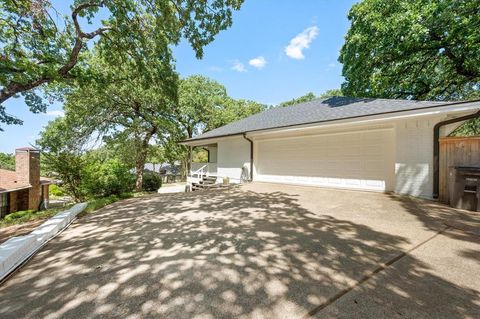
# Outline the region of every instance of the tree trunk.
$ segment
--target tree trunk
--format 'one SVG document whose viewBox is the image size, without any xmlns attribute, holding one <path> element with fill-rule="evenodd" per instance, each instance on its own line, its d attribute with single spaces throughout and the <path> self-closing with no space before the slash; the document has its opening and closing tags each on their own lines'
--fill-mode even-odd
<svg viewBox="0 0 480 319">
<path fill-rule="evenodd" d="M 136 162 L 136 175 L 135 190 L 138 192 L 142 191 L 143 178 L 144 172 L 144 168 L 147 156 L 149 142 L 152 137 L 156 132 L 156 129 L 153 129 L 149 132 L 148 132 L 141 142 L 140 148 L 138 152 L 137 151 Z"/>
<path fill-rule="evenodd" d="M 142 191 L 143 179 L 144 171 L 145 157 L 143 157 L 139 155 L 137 158 L 136 165 L 136 177 L 135 190 L 138 192 Z"/>
</svg>

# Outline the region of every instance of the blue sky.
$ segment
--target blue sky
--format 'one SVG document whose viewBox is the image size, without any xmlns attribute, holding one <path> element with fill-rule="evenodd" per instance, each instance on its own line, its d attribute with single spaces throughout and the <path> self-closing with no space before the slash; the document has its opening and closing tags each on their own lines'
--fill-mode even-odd
<svg viewBox="0 0 480 319">
<path fill-rule="evenodd" d="M 203 60 L 197 60 L 192 49 L 185 42 L 174 48 L 177 70 L 183 78 L 193 74 L 201 74 L 216 80 L 225 86 L 230 96 L 237 98 L 249 99 L 268 104 L 276 104 L 302 95 L 310 91 L 319 94 L 328 89 L 338 88 L 342 82 L 341 67 L 337 60 L 348 27 L 347 12 L 356 1 L 346 0 L 304 0 L 300 1 L 288 0 L 246 0 L 241 10 L 235 13 L 232 27 L 220 33 L 214 42 L 205 48 Z M 8 113 L 18 116 L 24 121 L 23 126 L 2 126 L 5 131 L 0 133 L 0 152 L 12 153 L 16 147 L 32 144 L 44 126 L 56 116 L 61 114 L 62 105 L 58 103 L 49 106 L 47 114 L 32 114 L 21 99 L 13 99 L 5 103 Z M 65 2 L 59 1 L 60 5 L 59 11 L 66 10 Z"/>
</svg>

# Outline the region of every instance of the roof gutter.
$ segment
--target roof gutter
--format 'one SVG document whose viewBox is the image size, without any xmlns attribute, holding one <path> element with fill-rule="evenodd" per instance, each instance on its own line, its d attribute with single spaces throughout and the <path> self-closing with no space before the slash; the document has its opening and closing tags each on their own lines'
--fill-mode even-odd
<svg viewBox="0 0 480 319">
<path fill-rule="evenodd" d="M 478 112 L 464 116 L 460 117 L 439 122 L 434 126 L 434 138 L 433 136 L 434 149 L 433 174 L 434 172 L 433 179 L 434 184 L 433 187 L 433 198 L 437 199 L 439 196 L 439 146 L 440 130 L 443 126 L 455 123 L 480 117 L 480 110 Z"/>
<path fill-rule="evenodd" d="M 246 133 L 243 133 L 243 138 L 250 142 L 250 177 L 250 182 L 253 181 L 253 163 L 254 153 L 253 140 L 252 140 L 246 136 Z"/>
</svg>

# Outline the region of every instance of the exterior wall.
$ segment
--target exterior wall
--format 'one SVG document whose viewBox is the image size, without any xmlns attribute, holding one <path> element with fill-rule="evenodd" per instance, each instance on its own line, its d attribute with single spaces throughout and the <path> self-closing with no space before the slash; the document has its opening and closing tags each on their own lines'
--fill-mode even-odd
<svg viewBox="0 0 480 319">
<path fill-rule="evenodd" d="M 394 175 L 392 186 L 386 190 L 392 190 L 396 193 L 432 199 L 433 195 L 433 132 L 435 124 L 448 118 L 450 114 L 438 114 L 440 115 L 422 116 L 382 122 L 382 126 L 394 128 L 394 138 L 391 145 L 394 158 Z M 240 182 L 243 166 L 249 168 L 250 154 L 250 145 L 242 136 L 218 139 L 218 178 L 228 176 L 232 182 Z M 259 139 L 254 134 L 254 180 L 261 180 L 261 173 L 255 165 L 259 162 L 258 155 L 258 145 Z M 445 136 L 461 123 L 443 128 L 440 135 Z M 296 134 L 300 136 L 309 134 L 297 130 Z M 278 138 L 290 133 L 279 132 Z M 292 181 L 284 180 L 278 180 L 278 182 L 292 183 Z M 338 130 L 345 131 L 350 128 L 339 128 Z M 455 116 L 462 116 L 458 112 Z M 278 137 L 276 132 L 272 136 Z"/>
<path fill-rule="evenodd" d="M 218 148 L 216 147 L 207 147 L 207 148 L 209 151 L 209 163 L 217 163 L 217 152 Z"/>
<path fill-rule="evenodd" d="M 9 213 L 10 213 L 14 212 L 18 210 L 17 200 L 18 196 L 16 195 L 19 193 L 14 191 L 9 193 Z"/>
<path fill-rule="evenodd" d="M 433 194 L 433 135 L 434 125 L 444 118 L 436 117 L 409 119 L 396 122 L 396 155 L 395 172 L 396 178 L 395 189 L 395 193 L 427 198 L 432 198 Z"/>
<path fill-rule="evenodd" d="M 17 196 L 17 211 L 29 210 L 29 189 L 25 189 L 17 191 L 16 190 Z"/>
<path fill-rule="evenodd" d="M 250 165 L 250 143 L 242 137 L 237 137 L 226 138 L 218 141 L 218 151 L 217 172 L 219 178 L 229 177 L 231 183 L 240 183 L 242 178 L 242 170 L 244 166 L 249 173 Z"/>
</svg>

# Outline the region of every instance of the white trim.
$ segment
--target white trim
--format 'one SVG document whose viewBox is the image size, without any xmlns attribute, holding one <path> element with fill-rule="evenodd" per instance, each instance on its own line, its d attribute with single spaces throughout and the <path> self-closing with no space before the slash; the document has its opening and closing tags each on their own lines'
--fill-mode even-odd
<svg viewBox="0 0 480 319">
<path fill-rule="evenodd" d="M 246 132 L 247 136 L 255 137 L 280 132 L 285 133 L 298 131 L 302 131 L 310 129 L 339 127 L 343 126 L 368 124 L 386 122 L 394 120 L 405 119 L 414 117 L 435 116 L 445 113 L 455 112 L 456 113 L 480 109 L 480 105 L 475 107 L 470 107 L 457 109 L 433 110 L 429 112 L 418 112 L 409 111 L 401 112 L 401 115 L 384 117 L 385 114 L 374 115 L 362 117 L 363 119 L 356 118 L 348 119 L 341 119 L 329 122 L 321 122 L 309 124 L 301 124 L 289 127 L 281 127 L 256 131 Z"/>
<path fill-rule="evenodd" d="M 395 131 L 395 125 L 387 127 L 377 127 L 379 128 L 371 127 L 366 127 L 365 129 L 357 128 L 353 130 L 349 130 L 330 132 L 332 131 L 322 132 L 315 132 L 309 135 L 294 135 L 280 136 L 276 135 L 271 137 L 263 138 L 260 140 L 255 139 L 255 141 L 264 141 L 275 140 L 282 139 L 280 140 L 295 139 L 301 137 L 329 136 L 342 135 L 357 133 L 377 131 Z M 289 132 L 282 132 L 277 133 L 291 133 Z"/>
<path fill-rule="evenodd" d="M 458 104 L 441 106 L 434 106 L 417 109 L 394 112 L 360 116 L 349 118 L 335 120 L 321 121 L 310 123 L 287 126 L 272 128 L 259 129 L 245 132 L 247 136 L 251 137 L 274 133 L 296 131 L 322 127 L 333 127 L 354 124 L 367 124 L 377 122 L 383 122 L 414 117 L 433 116 L 445 113 L 459 113 L 480 110 L 479 102 L 466 102 L 462 104 Z M 181 142 L 179 144 L 194 146 L 199 146 L 214 143 L 221 139 L 222 140 L 238 137 L 244 133 L 240 132 L 225 136 L 213 136 L 213 137 L 196 140 Z M 473 103 L 478 103 L 475 105 L 468 105 Z"/>
</svg>

